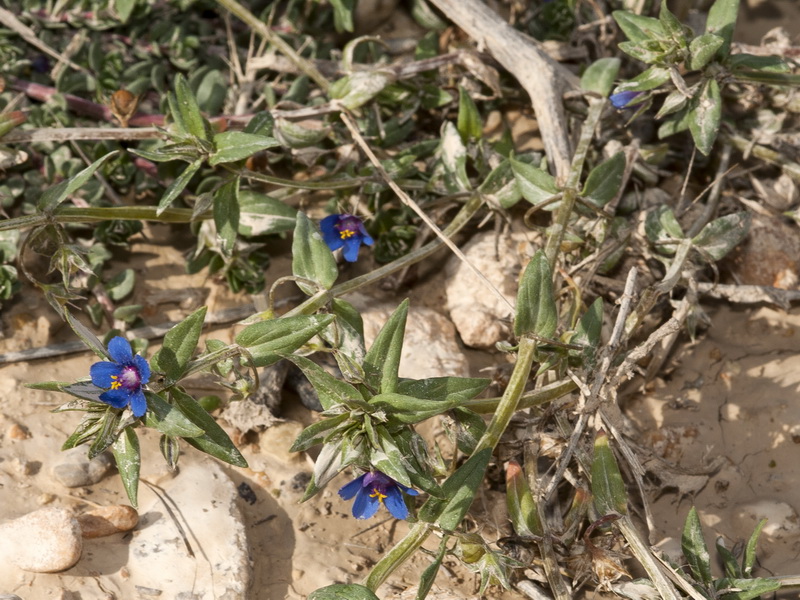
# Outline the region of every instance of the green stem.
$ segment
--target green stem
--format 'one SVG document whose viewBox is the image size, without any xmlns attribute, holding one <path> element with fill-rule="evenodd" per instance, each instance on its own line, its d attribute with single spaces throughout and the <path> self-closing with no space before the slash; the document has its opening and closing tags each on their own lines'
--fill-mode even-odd
<svg viewBox="0 0 800 600">
<path fill-rule="evenodd" d="M 376 565 L 365 580 L 364 585 L 375 592 L 394 570 L 414 554 L 421 546 L 431 532 L 432 524 L 420 521 L 415 524 L 402 540 L 391 549 Z"/>
<path fill-rule="evenodd" d="M 569 176 L 565 186 L 562 191 L 563 197 L 555 216 L 554 223 L 550 226 L 545 247 L 545 255 L 555 275 L 557 271 L 557 263 L 560 247 L 576 201 L 579 194 L 579 184 L 587 154 L 596 128 L 605 105 L 605 98 L 590 96 L 588 113 L 582 127 L 579 141 L 571 164 Z"/>
<path fill-rule="evenodd" d="M 265 39 L 291 60 L 298 68 L 302 72 L 315 82 L 327 96 L 330 84 L 313 63 L 299 55 L 291 46 L 248 10 L 235 0 L 217 0 L 217 3 L 241 20 Z"/>
<path fill-rule="evenodd" d="M 212 215 L 210 211 L 194 216 L 192 209 L 174 208 L 166 209 L 158 216 L 156 207 L 146 206 L 136 207 L 132 206 L 120 207 L 82 207 L 60 206 L 51 214 L 43 214 L 27 215 L 10 219 L 0 222 L 0 231 L 15 229 L 22 229 L 40 226 L 50 223 L 81 223 L 98 222 L 112 220 L 149 220 L 167 223 L 188 223 L 193 221 L 209 219 Z"/>
<path fill-rule="evenodd" d="M 519 400 L 517 410 L 527 409 L 545 404 L 557 399 L 573 391 L 577 388 L 577 384 L 570 379 L 550 384 L 539 389 L 522 395 Z M 495 412 L 503 397 L 493 397 L 495 398 L 475 399 L 467 401 L 461 406 L 480 414 L 490 414 Z"/>
</svg>

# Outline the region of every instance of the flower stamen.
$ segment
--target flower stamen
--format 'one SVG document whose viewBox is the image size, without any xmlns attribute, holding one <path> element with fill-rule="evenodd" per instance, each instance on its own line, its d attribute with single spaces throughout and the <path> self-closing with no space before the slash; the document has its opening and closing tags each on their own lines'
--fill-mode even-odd
<svg viewBox="0 0 800 600">
<path fill-rule="evenodd" d="M 339 233 L 341 239 L 348 239 L 355 235 L 355 233 L 353 230 L 345 229 L 346 230 L 341 230 Z"/>
<path fill-rule="evenodd" d="M 122 383 L 119 381 L 119 377 L 116 375 L 112 375 L 111 377 L 112 381 L 111 385 L 111 389 L 114 390 L 118 389 L 122 387 Z"/>
<path fill-rule="evenodd" d="M 380 503 L 384 502 L 383 501 L 387 496 L 388 495 L 382 494 L 377 488 L 373 488 L 373 493 L 369 495 L 372 498 L 377 498 Z"/>
</svg>

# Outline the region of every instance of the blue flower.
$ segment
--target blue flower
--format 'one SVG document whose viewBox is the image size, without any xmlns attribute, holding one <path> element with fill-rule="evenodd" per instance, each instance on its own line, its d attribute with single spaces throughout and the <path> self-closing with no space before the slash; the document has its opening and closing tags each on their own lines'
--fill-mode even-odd
<svg viewBox="0 0 800 600">
<path fill-rule="evenodd" d="M 320 225 L 324 240 L 329 247 L 333 251 L 343 247 L 343 255 L 346 261 L 355 262 L 358 257 L 359 249 L 361 244 L 372 245 L 374 241 L 367 232 L 362 222 L 358 217 L 348 214 L 333 214 L 321 220 Z"/>
<path fill-rule="evenodd" d="M 611 95 L 609 99 L 615 108 L 620 109 L 627 107 L 637 97 L 643 93 L 639 91 L 623 91 Z"/>
<path fill-rule="evenodd" d="M 338 493 L 342 499 L 349 500 L 355 496 L 352 513 L 357 519 L 367 519 L 375 515 L 380 505 L 384 504 L 391 514 L 398 519 L 406 519 L 409 515 L 402 493 L 416 497 L 420 492 L 398 483 L 386 475 L 378 471 L 373 471 L 364 474 L 342 487 Z"/>
<path fill-rule="evenodd" d="M 99 396 L 99 400 L 119 409 L 124 408 L 129 405 L 135 417 L 142 417 L 145 413 L 147 408 L 146 401 L 142 388 L 144 384 L 148 383 L 150 376 L 150 369 L 146 360 L 137 354 L 133 355 L 131 345 L 125 338 L 117 336 L 110 340 L 108 347 L 109 354 L 114 362 L 102 361 L 93 364 L 90 369 L 91 380 L 94 385 L 108 390 Z"/>
</svg>

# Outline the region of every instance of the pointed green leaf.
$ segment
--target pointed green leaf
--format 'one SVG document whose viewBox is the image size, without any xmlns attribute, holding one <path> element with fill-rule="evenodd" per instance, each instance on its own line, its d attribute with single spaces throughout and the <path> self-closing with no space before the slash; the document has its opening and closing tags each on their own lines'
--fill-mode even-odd
<svg viewBox="0 0 800 600">
<path fill-rule="evenodd" d="M 544 252 L 540 250 L 531 259 L 522 276 L 517 298 L 514 331 L 516 337 L 531 333 L 544 338 L 551 338 L 555 333 L 558 321 L 557 308 L 553 297 L 551 269 Z"/>
<path fill-rule="evenodd" d="M 153 369 L 165 373 L 172 382 L 177 382 L 183 374 L 196 349 L 207 310 L 205 306 L 190 315 L 180 323 L 172 328 L 166 333 L 162 347 L 151 359 L 151 365 Z"/>
<path fill-rule="evenodd" d="M 662 2 L 660 7 L 659 16 L 659 20 L 663 28 L 674 41 L 678 42 L 681 46 L 685 47 L 685 38 L 683 26 L 677 18 L 669 9 L 666 2 Z"/>
<path fill-rule="evenodd" d="M 745 549 L 742 561 L 742 572 L 745 577 L 750 577 L 756 560 L 756 548 L 759 537 L 763 528 L 767 524 L 767 519 L 762 519 L 757 525 L 750 537 L 746 546 Z"/>
<path fill-rule="evenodd" d="M 377 596 L 367 587 L 357 584 L 334 584 L 316 590 L 310 593 L 307 600 L 379 600 Z"/>
<path fill-rule="evenodd" d="M 457 425 L 456 440 L 459 451 L 467 455 L 472 454 L 475 450 L 478 443 L 486 431 L 486 423 L 482 417 L 471 410 L 461 407 L 454 409 L 452 413 Z"/>
<path fill-rule="evenodd" d="M 744 578 L 735 556 L 725 547 L 723 537 L 718 537 L 716 541 L 716 550 L 722 561 L 725 571 L 726 576 L 730 578 Z"/>
<path fill-rule="evenodd" d="M 432 563 L 425 568 L 420 577 L 420 580 L 415 600 L 425 600 L 431 590 L 437 576 L 445 555 L 447 553 L 449 536 L 444 535 L 437 552 Z"/>
<path fill-rule="evenodd" d="M 186 80 L 181 74 L 177 74 L 174 84 L 177 104 L 177 108 L 181 121 L 187 132 L 199 139 L 205 140 L 209 139 L 205 121 L 200 111 L 197 101 Z"/>
<path fill-rule="evenodd" d="M 692 241 L 695 246 L 702 249 L 715 260 L 720 260 L 737 245 L 743 241 L 749 231 L 751 216 L 750 212 L 742 211 L 718 218 L 706 225 Z"/>
<path fill-rule="evenodd" d="M 499 165 L 492 170 L 479 187 L 478 191 L 488 204 L 496 203 L 504 209 L 508 209 L 515 205 L 522 197 L 521 191 L 508 159 L 504 159 Z"/>
<path fill-rule="evenodd" d="M 227 252 L 231 251 L 235 243 L 239 226 L 240 210 L 238 197 L 240 178 L 236 177 L 218 188 L 213 194 L 213 214 L 218 236 L 221 237 L 223 249 Z"/>
<path fill-rule="evenodd" d="M 445 121 L 442 126 L 440 134 L 441 141 L 437 150 L 437 154 L 445 174 L 444 182 L 448 190 L 452 192 L 462 192 L 471 190 L 471 185 L 466 171 L 467 151 L 457 127 L 449 121 Z"/>
<path fill-rule="evenodd" d="M 533 205 L 539 204 L 559 193 L 559 189 L 556 185 L 554 177 L 544 171 L 526 163 L 511 158 L 509 161 L 523 197 Z"/>
<path fill-rule="evenodd" d="M 397 78 L 394 72 L 377 68 L 367 71 L 356 71 L 338 80 L 331 85 L 330 96 L 338 101 L 338 104 L 350 110 L 356 109 L 368 103 L 386 88 L 395 82 Z"/>
<path fill-rule="evenodd" d="M 301 452 L 323 442 L 332 431 L 349 419 L 349 413 L 333 416 L 335 417 L 326 418 L 307 427 L 298 435 L 290 449 L 290 452 Z"/>
<path fill-rule="evenodd" d="M 695 97 L 694 106 L 690 111 L 689 128 L 696 146 L 700 152 L 707 156 L 711 151 L 719 130 L 721 116 L 722 104 L 719 85 L 715 79 L 709 79 L 699 94 Z"/>
<path fill-rule="evenodd" d="M 736 591 L 726 593 L 719 596 L 722 600 L 752 600 L 761 596 L 778 590 L 781 586 L 781 582 L 776 579 L 763 578 L 745 579 L 733 579 L 723 578 L 715 581 L 715 588 L 719 590 L 731 589 Z"/>
<path fill-rule="evenodd" d="M 531 491 L 526 478 L 519 464 L 512 460 L 506 468 L 506 495 L 508 514 L 515 532 L 521 536 L 543 536 L 543 529 Z"/>
<path fill-rule="evenodd" d="M 619 58 L 614 57 L 612 58 L 601 58 L 592 63 L 584 72 L 581 78 L 581 87 L 587 91 L 593 92 L 603 97 L 607 97 L 610 93 L 620 68 L 621 62 Z"/>
<path fill-rule="evenodd" d="M 208 161 L 211 166 L 245 159 L 260 151 L 280 145 L 277 139 L 267 136 L 250 134 L 238 131 L 227 131 L 214 135 L 215 152 Z"/>
<path fill-rule="evenodd" d="M 293 274 L 317 283 L 319 288 L 330 289 L 338 277 L 338 270 L 333 255 L 316 226 L 312 223 L 304 213 L 298 211 L 292 247 L 293 260 L 292 265 Z M 318 287 L 299 282 L 298 287 L 308 295 L 312 295 L 318 291 Z"/>
<path fill-rule="evenodd" d="M 479 140 L 482 135 L 482 124 L 480 114 L 474 101 L 466 90 L 461 86 L 459 86 L 459 107 L 457 121 L 457 128 L 463 142 L 467 143 L 472 140 Z"/>
<path fill-rule="evenodd" d="M 619 85 L 614 91 L 616 93 L 627 91 L 647 91 L 655 89 L 671 79 L 671 77 L 669 69 L 657 66 L 654 66 L 647 69 L 631 80 Z"/>
<path fill-rule="evenodd" d="M 79 321 L 70 313 L 69 309 L 65 306 L 63 312 L 64 317 L 70 327 L 73 331 L 84 343 L 91 350 L 99 357 L 103 360 L 109 360 L 110 358 L 106 348 L 102 342 L 97 338 L 95 334 Z"/>
<path fill-rule="evenodd" d="M 457 403 L 462 403 L 475 397 L 485 390 L 490 383 L 490 379 L 478 378 L 444 377 L 436 377 L 420 380 L 401 380 L 397 386 L 397 393 L 424 399 L 447 401 L 453 401 Z"/>
<path fill-rule="evenodd" d="M 374 390 L 384 393 L 395 392 L 398 384 L 398 373 L 401 356 L 409 303 L 406 298 L 398 307 L 390 317 L 377 336 L 365 357 L 363 365 L 367 384 Z"/>
<path fill-rule="evenodd" d="M 188 437 L 195 437 L 205 434 L 204 430 L 196 425 L 175 406 L 169 403 L 157 394 L 150 392 L 145 392 L 147 400 L 147 410 L 145 423 L 149 427 L 156 429 L 167 436 Z"/>
<path fill-rule="evenodd" d="M 660 205 L 647 213 L 645 221 L 645 232 L 647 237 L 656 247 L 661 252 L 668 254 L 675 254 L 675 246 L 663 245 L 657 245 L 661 242 L 673 241 L 682 239 L 684 235 L 680 225 L 674 215 L 673 211 L 668 207 L 664 205 Z"/>
<path fill-rule="evenodd" d="M 419 520 L 429 522 L 434 522 L 446 531 L 453 531 L 458 527 L 472 504 L 476 493 L 483 481 L 486 468 L 491 457 L 491 449 L 487 448 L 473 455 L 462 465 L 442 484 L 443 500 L 431 497 L 420 510 Z"/>
<path fill-rule="evenodd" d="M 367 408 L 367 404 L 360 392 L 353 386 L 335 377 L 327 372 L 321 367 L 309 359 L 299 356 L 292 355 L 285 357 L 298 366 L 314 388 L 324 409 L 328 410 L 337 405 L 343 404 L 351 409 L 358 407 Z"/>
<path fill-rule="evenodd" d="M 604 206 L 614 198 L 620 190 L 626 165 L 626 160 L 624 152 L 619 152 L 592 169 L 588 176 L 581 195 L 587 200 L 600 207 Z"/>
<path fill-rule="evenodd" d="M 740 0 L 716 0 L 709 10 L 706 25 L 706 33 L 715 34 L 722 38 L 723 42 L 717 53 L 720 58 L 724 58 L 729 54 L 735 26 L 739 9 Z"/>
<path fill-rule="evenodd" d="M 396 393 L 383 393 L 373 397 L 369 403 L 373 409 L 384 411 L 391 423 L 414 424 L 443 413 L 459 405 L 459 401 L 454 398 L 446 400 L 417 398 Z"/>
<path fill-rule="evenodd" d="M 119 151 L 112 151 L 94 162 L 73 177 L 47 189 L 42 193 L 37 204 L 38 209 L 45 212 L 52 211 L 72 194 L 82 187 L 102 164 L 111 157 L 117 155 Z"/>
<path fill-rule="evenodd" d="M 203 163 L 203 159 L 198 159 L 186 167 L 182 173 L 175 179 L 165 191 L 158 205 L 156 215 L 160 216 L 183 191 L 186 187 L 191 179 L 201 167 Z"/>
<path fill-rule="evenodd" d="M 658 19 L 642 16 L 629 11 L 615 11 L 611 14 L 628 39 L 634 42 L 643 42 L 656 39 L 661 39 L 667 35 L 661 23 Z"/>
<path fill-rule="evenodd" d="M 202 436 L 192 437 L 184 437 L 185 441 L 196 448 L 218 459 L 238 467 L 248 467 L 247 462 L 225 432 L 209 414 L 190 396 L 174 387 L 171 394 L 175 404 L 186 417 L 205 432 Z"/>
<path fill-rule="evenodd" d="M 246 125 L 244 129 L 244 133 L 262 136 L 272 137 L 275 119 L 267 109 L 263 111 L 255 114 Z"/>
<path fill-rule="evenodd" d="M 236 343 L 246 348 L 253 359 L 252 366 L 263 367 L 278 361 L 285 355 L 291 354 L 324 329 L 329 326 L 334 319 L 334 315 L 301 315 L 258 322 L 249 325 L 236 336 Z"/>
<path fill-rule="evenodd" d="M 594 445 L 594 455 L 591 473 L 591 488 L 594 499 L 595 508 L 602 517 L 612 513 L 627 514 L 627 494 L 617 462 L 609 445 L 607 434 L 602 430 L 597 433 Z"/>
<path fill-rule="evenodd" d="M 354 28 L 353 21 L 353 12 L 355 8 L 355 0 L 330 0 L 330 3 L 333 8 L 334 14 L 334 25 L 337 33 L 348 32 L 353 32 Z"/>
<path fill-rule="evenodd" d="M 238 233 L 247 236 L 255 236 L 279 233 L 293 230 L 296 225 L 298 211 L 279 200 L 262 193 L 249 190 L 239 190 L 239 218 Z"/>
<path fill-rule="evenodd" d="M 133 508 L 138 508 L 138 487 L 141 463 L 140 450 L 138 438 L 134 428 L 130 427 L 126 427 L 114 443 L 111 449 L 124 487 L 130 502 Z"/>
<path fill-rule="evenodd" d="M 681 547 L 685 558 L 694 578 L 706 585 L 711 585 L 712 579 L 710 557 L 703 535 L 701 524 L 696 510 L 693 506 L 689 512 L 684 527 L 681 542 Z"/>
<path fill-rule="evenodd" d="M 405 458 L 393 439 L 384 426 L 380 425 L 375 425 L 375 433 L 380 449 L 373 449 L 370 459 L 371 464 L 378 470 L 387 475 L 399 483 L 408 487 L 413 486 L 406 466 L 408 464 Z"/>
</svg>

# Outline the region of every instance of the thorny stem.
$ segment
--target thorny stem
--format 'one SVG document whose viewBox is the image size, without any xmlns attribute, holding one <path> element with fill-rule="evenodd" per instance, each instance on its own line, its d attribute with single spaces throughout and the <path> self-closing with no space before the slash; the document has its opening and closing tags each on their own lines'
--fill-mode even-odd
<svg viewBox="0 0 800 600">
<path fill-rule="evenodd" d="M 507 387 L 484 434 L 477 444 L 473 455 L 484 450 L 494 448 L 507 428 L 512 417 L 518 408 L 529 376 L 536 350 L 536 341 L 524 336 L 520 341 L 517 359 Z M 418 522 L 397 545 L 378 562 L 365 581 L 365 585 L 374 592 L 389 576 L 423 544 L 432 530 L 431 523 Z"/>
<path fill-rule="evenodd" d="M 545 247 L 545 255 L 553 273 L 557 273 L 557 261 L 561 244 L 579 193 L 579 184 L 587 154 L 596 128 L 606 102 L 604 98 L 590 96 L 588 113 L 585 121 L 582 126 L 580 138 L 572 161 L 567 182 L 563 190 L 563 197 L 549 231 Z"/>
<path fill-rule="evenodd" d="M 217 3 L 233 14 L 272 44 L 282 53 L 295 63 L 300 70 L 317 84 L 324 93 L 328 94 L 329 83 L 312 62 L 299 55 L 293 48 L 271 29 L 236 0 L 217 0 Z"/>
</svg>

